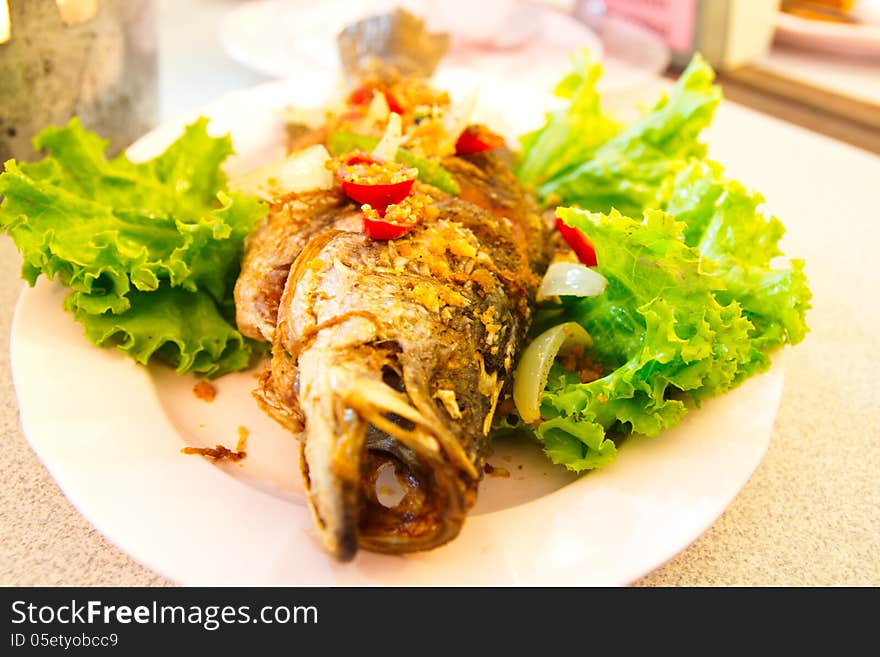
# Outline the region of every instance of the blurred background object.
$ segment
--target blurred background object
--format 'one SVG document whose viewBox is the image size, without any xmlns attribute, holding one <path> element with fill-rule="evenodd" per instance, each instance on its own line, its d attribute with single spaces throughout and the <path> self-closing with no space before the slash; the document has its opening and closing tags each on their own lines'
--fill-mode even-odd
<svg viewBox="0 0 880 657">
<path fill-rule="evenodd" d="M 602 36 L 609 25 L 622 20 L 644 26 L 663 39 L 671 50 L 671 67 L 667 74 L 671 78 L 685 66 L 694 52 L 700 52 L 715 68 L 726 97 L 769 114 L 880 154 L 880 0 L 578 0 L 573 13 Z M 611 52 L 614 58 L 624 57 L 628 47 L 623 39 L 623 52 Z"/>
<path fill-rule="evenodd" d="M 500 0 L 470 3 L 463 0 L 0 0 L 0 158 L 28 156 L 33 133 L 78 113 L 88 126 L 111 138 L 116 151 L 153 126 L 157 117 L 165 121 L 201 107 L 207 100 L 278 77 L 295 77 L 303 71 L 340 75 L 334 39 L 339 29 L 360 17 L 401 5 L 426 18 L 431 29 L 448 31 L 453 45 L 441 65 L 547 90 L 567 68 L 570 52 L 586 47 L 602 65 L 605 73 L 599 84 L 605 106 L 618 113 L 653 101 L 661 85 L 676 75 L 696 47 L 714 62 L 727 98 L 872 151 L 880 153 L 880 59 L 838 50 L 832 52 L 804 39 L 791 40 L 784 24 L 790 19 L 823 26 L 817 29 L 878 29 L 880 0 L 821 0 L 821 11 L 841 12 L 849 18 L 845 22 L 806 18 L 791 0 Z M 156 34 L 156 13 L 163 28 Z"/>
<path fill-rule="evenodd" d="M 118 152 L 155 125 L 158 119 L 157 58 L 157 37 L 154 0 L 0 0 L 0 163 L 10 158 L 29 159 L 34 155 L 31 145 L 32 136 L 47 126 L 65 124 L 72 116 L 79 116 L 84 125 L 112 141 L 113 154 Z"/>
<path fill-rule="evenodd" d="M 880 0 L 783 0 L 782 9 L 777 18 L 776 42 L 820 52 L 853 57 L 875 58 L 880 65 Z"/>
<path fill-rule="evenodd" d="M 332 71 L 338 71 L 336 52 L 326 44 L 334 43 L 337 32 L 353 20 L 400 6 L 424 18 L 431 30 L 447 32 L 451 38 L 451 49 L 441 64 L 446 67 L 466 67 L 472 71 L 501 77 L 547 89 L 568 66 L 571 53 L 585 47 L 605 66 L 606 73 L 601 84 L 603 94 L 632 89 L 662 73 L 669 63 L 669 49 L 660 37 L 645 27 L 629 22 L 617 21 L 613 29 L 600 34 L 575 16 L 576 0 L 495 0 L 484 2 L 471 2 L 467 0 L 335 0 L 328 2 L 313 0 L 255 0 L 241 3 L 224 16 L 219 29 L 220 42 L 229 56 L 247 67 L 273 77 L 289 77 L 306 64 Z M 614 56 L 606 56 L 609 49 L 615 52 Z"/>
<path fill-rule="evenodd" d="M 646 25 L 663 37 L 672 52 L 672 62 L 680 66 L 686 65 L 695 52 L 700 52 L 714 68 L 721 69 L 738 66 L 763 55 L 772 42 L 779 0 L 580 0 L 575 14 L 590 24 L 606 15 L 619 16 Z"/>
<path fill-rule="evenodd" d="M 746 65 L 723 72 L 720 78 L 726 97 L 797 124 L 876 153 L 880 153 L 880 0 L 783 0 L 776 18 L 773 46 L 765 54 Z"/>
</svg>

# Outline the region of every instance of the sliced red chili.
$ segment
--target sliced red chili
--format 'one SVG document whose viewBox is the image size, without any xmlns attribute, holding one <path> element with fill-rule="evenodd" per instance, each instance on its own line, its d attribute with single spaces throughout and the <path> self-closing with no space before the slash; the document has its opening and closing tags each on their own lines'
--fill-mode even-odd
<svg viewBox="0 0 880 657">
<path fill-rule="evenodd" d="M 418 175 L 418 171 L 395 162 L 382 162 L 364 153 L 357 153 L 348 158 L 339 169 L 337 174 L 344 194 L 357 202 L 370 205 L 382 213 L 388 205 L 398 203 L 408 196 Z"/>
<path fill-rule="evenodd" d="M 461 134 L 456 143 L 456 154 L 461 155 L 473 154 L 499 148 L 505 146 L 505 138 L 482 125 L 469 125 Z"/>
<path fill-rule="evenodd" d="M 362 85 L 353 90 L 348 97 L 349 104 L 356 105 L 368 104 L 371 100 L 373 95 L 373 88 L 366 85 Z"/>
<path fill-rule="evenodd" d="M 400 114 L 404 113 L 404 108 L 389 89 L 383 85 L 374 86 L 368 85 L 362 85 L 353 90 L 348 98 L 348 102 L 353 105 L 365 105 L 372 101 L 374 91 L 378 91 L 384 95 L 390 111 Z"/>
<path fill-rule="evenodd" d="M 402 115 L 405 111 L 405 107 L 401 104 L 390 90 L 383 88 L 381 90 L 384 95 L 385 95 L 386 101 L 389 107 L 390 112 L 398 113 Z"/>
<path fill-rule="evenodd" d="M 363 216 L 363 231 L 365 235 L 371 239 L 378 240 L 393 240 L 403 236 L 411 230 L 415 225 L 414 223 L 408 224 L 400 224 L 380 218 L 370 217 L 365 213 Z"/>
<path fill-rule="evenodd" d="M 390 205 L 382 209 L 375 208 L 369 204 L 363 204 L 361 208 L 363 220 L 363 231 L 368 238 L 376 240 L 393 240 L 405 235 L 427 217 L 436 216 L 436 209 L 432 214 L 430 200 L 425 194 L 414 194 L 397 203 Z"/>
<path fill-rule="evenodd" d="M 410 193 L 414 179 L 398 183 L 382 185 L 353 183 L 342 181 L 343 192 L 350 198 L 360 203 L 367 203 L 378 208 L 383 208 L 400 201 Z"/>
<path fill-rule="evenodd" d="M 587 236 L 578 228 L 566 225 L 561 218 L 556 217 L 556 226 L 562 236 L 575 253 L 581 263 L 587 266 L 592 267 L 597 265 L 597 260 L 595 248 Z"/>
<path fill-rule="evenodd" d="M 358 121 L 365 116 L 366 112 L 363 108 L 357 107 L 347 111 L 339 116 L 340 121 L 346 121 L 353 122 Z"/>
</svg>

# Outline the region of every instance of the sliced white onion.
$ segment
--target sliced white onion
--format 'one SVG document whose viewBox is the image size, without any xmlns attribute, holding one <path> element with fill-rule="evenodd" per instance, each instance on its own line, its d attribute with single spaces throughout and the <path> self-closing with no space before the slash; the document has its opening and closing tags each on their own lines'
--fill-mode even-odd
<svg viewBox="0 0 880 657">
<path fill-rule="evenodd" d="M 374 148 L 371 154 L 373 157 L 382 161 L 394 161 L 401 141 L 402 127 L 401 116 L 396 113 L 390 113 L 386 129 L 380 141 Z"/>
<path fill-rule="evenodd" d="M 577 345 L 592 346 L 592 339 L 583 327 L 574 322 L 567 322 L 551 328 L 541 334 L 530 343 L 523 353 L 517 365 L 514 376 L 513 398 L 518 413 L 524 423 L 531 423 L 540 419 L 540 397 L 546 385 L 551 366 L 560 350 Z"/>
<path fill-rule="evenodd" d="M 332 157 L 323 145 L 318 144 L 306 148 L 290 155 L 281 167 L 278 178 L 279 184 L 283 192 L 302 192 L 317 189 L 331 189 L 334 183 L 333 173 L 325 166 Z"/>
<path fill-rule="evenodd" d="M 466 127 L 470 124 L 477 102 L 479 94 L 479 87 L 472 90 L 461 102 L 452 106 L 446 115 L 443 120 L 444 128 L 452 144 L 454 145 Z"/>
<path fill-rule="evenodd" d="M 603 293 L 608 281 L 600 274 L 591 268 L 579 263 L 565 262 L 561 261 L 552 263 L 548 268 L 539 286 L 537 293 L 537 301 L 543 301 L 549 297 L 560 296 L 573 296 L 580 297 L 597 296 Z"/>
<path fill-rule="evenodd" d="M 389 118 L 390 109 L 385 94 L 377 90 L 374 90 L 372 99 L 368 108 L 367 114 L 367 118 L 374 123 L 381 123 Z"/>
<path fill-rule="evenodd" d="M 331 158 L 324 145 L 313 145 L 257 168 L 231 181 L 230 184 L 234 189 L 259 196 L 268 200 L 280 195 L 294 192 L 298 193 L 321 189 L 330 189 L 334 183 L 333 174 L 325 165 Z"/>
</svg>

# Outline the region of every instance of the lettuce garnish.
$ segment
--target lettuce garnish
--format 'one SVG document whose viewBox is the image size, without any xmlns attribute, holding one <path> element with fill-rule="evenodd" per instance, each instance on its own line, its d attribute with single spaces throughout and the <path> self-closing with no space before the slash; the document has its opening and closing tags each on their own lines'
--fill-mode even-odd
<svg viewBox="0 0 880 657">
<path fill-rule="evenodd" d="M 564 110 L 548 117 L 547 125 L 523 139 L 522 180 L 533 185 L 547 205 L 558 206 L 557 217 L 582 231 L 595 244 L 599 272 L 609 280 L 605 293 L 598 297 L 570 300 L 540 308 L 534 325 L 537 332 L 556 322 L 577 321 L 595 341 L 590 354 L 608 373 L 598 380 L 582 383 L 577 374 L 554 364 L 541 400 L 541 422 L 522 428 L 533 433 L 552 461 L 578 472 L 603 466 L 615 458 L 617 437 L 633 433 L 651 436 L 678 423 L 692 404 L 729 390 L 744 379 L 768 368 L 773 349 L 802 341 L 807 331 L 805 317 L 811 297 L 801 260 L 782 261 L 779 243 L 785 229 L 779 220 L 760 211 L 764 198 L 725 176 L 721 166 L 708 159 L 699 133 L 710 123 L 721 96 L 710 67 L 696 56 L 669 94 L 632 126 L 613 131 L 593 98 L 597 66 L 575 59 L 581 85 L 566 116 Z M 581 134 L 574 125 L 594 125 L 594 132 Z M 564 166 L 550 163 L 559 156 Z"/>
<path fill-rule="evenodd" d="M 32 286 L 40 274 L 57 279 L 71 290 L 63 304 L 85 328 L 85 335 L 98 345 L 115 345 L 143 364 L 155 356 L 182 372 L 195 372 L 213 377 L 248 366 L 256 345 L 236 331 L 231 293 L 239 268 L 244 238 L 267 212 L 262 201 L 228 190 L 221 164 L 233 152 L 230 137 L 209 137 L 205 117 L 195 122 L 165 152 L 148 162 L 134 163 L 123 154 L 109 161 L 104 155 L 108 142 L 85 130 L 75 117 L 64 127 L 50 127 L 34 138 L 35 150 L 48 149 L 52 153 L 36 163 L 8 161 L 0 178 L 0 228 L 12 237 L 23 257 L 22 277 Z"/>
<path fill-rule="evenodd" d="M 714 77 L 712 70 L 698 55 L 679 78 L 670 95 L 661 99 L 653 109 L 632 125 L 605 139 L 608 130 L 596 129 L 595 125 L 604 126 L 608 119 L 596 118 L 586 134 L 575 132 L 567 136 L 568 150 L 581 153 L 581 158 L 543 181 L 535 188 L 540 198 L 554 200 L 557 204 L 574 205 L 606 212 L 613 208 L 628 216 L 639 216 L 644 210 L 661 208 L 668 202 L 674 179 L 692 158 L 704 158 L 707 147 L 697 139 L 702 130 L 709 125 L 721 97 L 720 89 L 712 84 Z M 532 160 L 540 139 L 536 145 L 524 144 L 525 161 Z M 586 76 L 594 93 L 597 76 Z M 548 162 L 538 166 L 552 171 L 556 166 Z M 552 120 L 540 132 L 552 128 Z M 596 106 L 596 112 L 601 117 L 601 110 Z"/>
<path fill-rule="evenodd" d="M 557 97 L 569 100 L 569 106 L 549 114 L 543 127 L 521 137 L 522 157 L 517 167 L 517 174 L 521 182 L 530 186 L 545 185 L 561 173 L 591 159 L 597 147 L 619 132 L 622 126 L 602 112 L 600 96 L 595 86 L 601 74 L 601 66 L 592 60 L 588 52 L 582 50 L 573 57 L 573 70 L 559 82 L 554 91 Z"/>
</svg>

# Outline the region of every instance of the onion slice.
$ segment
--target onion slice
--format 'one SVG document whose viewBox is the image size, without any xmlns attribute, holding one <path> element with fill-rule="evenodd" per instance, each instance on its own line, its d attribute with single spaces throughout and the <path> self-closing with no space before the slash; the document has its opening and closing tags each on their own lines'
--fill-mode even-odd
<svg viewBox="0 0 880 657">
<path fill-rule="evenodd" d="M 479 96 L 479 87 L 475 87 L 460 103 L 454 105 L 446 115 L 443 120 L 444 128 L 449 138 L 449 145 L 454 146 L 461 134 L 471 122 L 471 118 L 474 113 Z"/>
<path fill-rule="evenodd" d="M 323 145 L 313 145 L 250 171 L 230 181 L 230 186 L 235 190 L 254 195 L 269 201 L 284 194 L 296 192 L 301 193 L 312 190 L 332 188 L 334 183 L 333 173 L 327 168 L 326 163 L 331 159 L 329 153 Z"/>
<path fill-rule="evenodd" d="M 402 121 L 400 115 L 392 112 L 389 116 L 387 125 L 384 133 L 380 141 L 374 148 L 370 155 L 381 161 L 394 161 L 401 142 L 402 132 Z"/>
<path fill-rule="evenodd" d="M 518 363 L 514 375 L 513 399 L 518 413 L 524 423 L 531 423 L 540 420 L 540 397 L 546 385 L 551 366 L 560 350 L 577 345 L 589 348 L 593 343 L 592 339 L 583 327 L 574 322 L 567 322 L 551 328 L 542 333 L 528 345 Z"/>
<path fill-rule="evenodd" d="M 372 99 L 368 108 L 367 114 L 367 118 L 374 123 L 379 123 L 388 119 L 390 114 L 390 108 L 385 94 L 378 90 L 374 90 Z"/>
<path fill-rule="evenodd" d="M 541 282 L 537 292 L 537 301 L 543 301 L 549 297 L 560 296 L 573 296 L 580 297 L 597 296 L 604 292 L 608 281 L 600 274 L 591 268 L 579 263 L 565 262 L 553 262 L 548 268 Z"/>
</svg>

